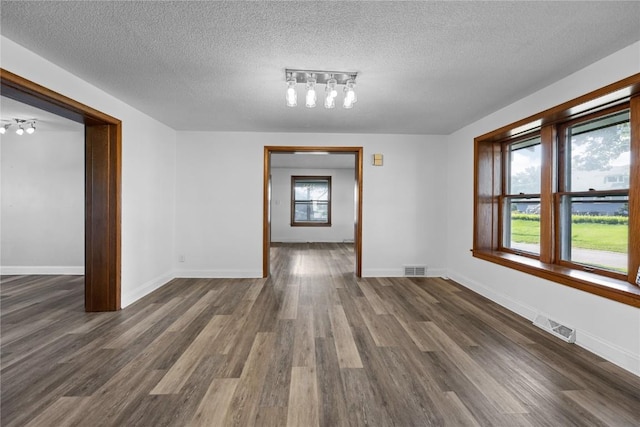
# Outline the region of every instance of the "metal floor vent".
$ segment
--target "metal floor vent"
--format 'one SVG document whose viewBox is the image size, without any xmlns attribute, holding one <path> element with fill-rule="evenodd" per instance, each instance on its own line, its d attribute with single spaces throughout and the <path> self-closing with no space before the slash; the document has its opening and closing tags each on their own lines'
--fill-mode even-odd
<svg viewBox="0 0 640 427">
<path fill-rule="evenodd" d="M 409 277 L 422 277 L 426 276 L 427 271 L 427 267 L 425 266 L 415 265 L 411 266 L 409 265 L 405 265 L 404 267 L 403 265 L 404 271 L 404 276 Z"/>
<path fill-rule="evenodd" d="M 541 314 L 538 314 L 535 319 L 533 323 L 536 326 L 569 343 L 574 343 L 576 339 L 576 331 L 575 329 L 559 323 Z"/>
</svg>

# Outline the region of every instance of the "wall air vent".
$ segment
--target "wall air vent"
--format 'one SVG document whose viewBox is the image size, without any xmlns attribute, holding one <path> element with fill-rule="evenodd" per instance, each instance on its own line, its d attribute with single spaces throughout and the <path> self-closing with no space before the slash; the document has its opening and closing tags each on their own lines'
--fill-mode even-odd
<svg viewBox="0 0 640 427">
<path fill-rule="evenodd" d="M 569 343 L 574 343 L 576 339 L 576 331 L 575 329 L 559 323 L 541 314 L 538 314 L 535 319 L 533 323 L 536 326 Z"/>
<path fill-rule="evenodd" d="M 423 265 L 405 265 L 404 267 L 403 265 L 404 272 L 404 276 L 407 277 L 425 277 L 427 272 L 427 267 Z"/>
</svg>

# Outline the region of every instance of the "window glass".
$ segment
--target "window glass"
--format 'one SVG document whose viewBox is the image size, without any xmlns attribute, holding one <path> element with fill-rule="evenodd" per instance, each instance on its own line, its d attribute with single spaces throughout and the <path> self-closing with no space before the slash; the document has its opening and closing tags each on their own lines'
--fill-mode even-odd
<svg viewBox="0 0 640 427">
<path fill-rule="evenodd" d="M 629 211 L 628 196 L 612 196 L 592 197 L 572 196 L 568 195 L 563 197 L 561 206 L 562 214 L 561 232 L 562 236 L 562 259 L 584 265 L 625 273 L 628 269 L 628 253 Z"/>
<path fill-rule="evenodd" d="M 525 199 L 511 198 L 507 199 L 505 216 L 503 245 L 513 250 L 526 252 L 536 254 L 540 253 L 540 198 Z"/>
<path fill-rule="evenodd" d="M 327 222 L 328 218 L 328 204 L 320 202 L 313 201 L 311 202 L 295 202 L 295 215 L 294 222 Z"/>
<path fill-rule="evenodd" d="M 541 141 L 539 136 L 535 138 L 510 144 L 509 155 L 509 179 L 507 192 L 514 195 L 521 194 L 539 194 L 541 185 Z"/>
<path fill-rule="evenodd" d="M 567 159 L 568 163 L 567 191 L 577 192 L 593 190 L 597 191 L 623 189 L 629 189 L 630 159 L 630 136 L 629 111 L 625 110 L 605 117 L 571 126 L 567 129 L 568 145 L 570 155 Z"/>
<path fill-rule="evenodd" d="M 296 201 L 328 201 L 328 184 L 327 180 L 310 180 L 306 179 L 304 180 L 296 179 L 295 184 L 295 197 Z"/>
</svg>

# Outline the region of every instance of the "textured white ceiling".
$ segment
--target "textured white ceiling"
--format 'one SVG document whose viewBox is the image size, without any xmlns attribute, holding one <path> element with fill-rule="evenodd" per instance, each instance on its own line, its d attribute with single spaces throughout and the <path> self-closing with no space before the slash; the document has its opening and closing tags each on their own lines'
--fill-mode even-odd
<svg viewBox="0 0 640 427">
<path fill-rule="evenodd" d="M 447 134 L 640 39 L 640 2 L 358 2 L 262 2 L 48 1 L 42 2 L 2 1 L 0 33 L 175 129 L 242 131 Z M 296 107 L 284 107 L 284 71 L 286 67 L 358 71 L 358 102 L 352 110 Z"/>
</svg>

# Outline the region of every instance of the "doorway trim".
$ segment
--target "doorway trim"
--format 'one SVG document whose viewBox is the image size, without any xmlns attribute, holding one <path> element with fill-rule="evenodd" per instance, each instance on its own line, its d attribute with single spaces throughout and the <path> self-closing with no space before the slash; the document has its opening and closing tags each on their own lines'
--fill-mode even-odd
<svg viewBox="0 0 640 427">
<path fill-rule="evenodd" d="M 121 148 L 122 144 L 121 121 L 117 119 L 15 74 L 0 68 L 0 89 L 1 95 L 85 125 L 85 311 L 114 311 L 121 309 Z"/>
<path fill-rule="evenodd" d="M 362 207 L 363 185 L 363 147 L 335 147 L 313 146 L 264 146 L 264 153 L 263 203 L 263 278 L 269 277 L 270 271 L 270 245 L 271 241 L 270 228 L 270 189 L 271 153 L 321 152 L 341 154 L 350 153 L 355 154 L 356 208 L 354 227 L 355 273 L 356 277 L 362 277 Z"/>
</svg>

